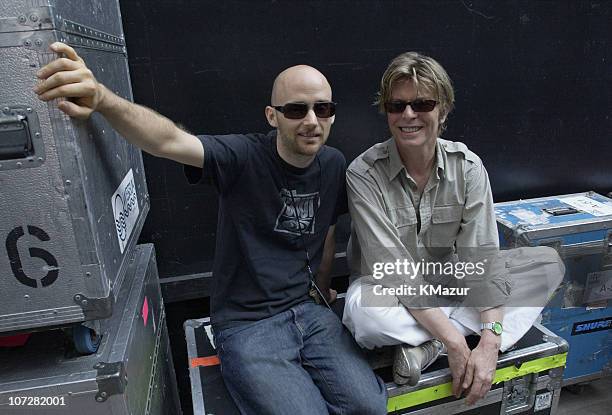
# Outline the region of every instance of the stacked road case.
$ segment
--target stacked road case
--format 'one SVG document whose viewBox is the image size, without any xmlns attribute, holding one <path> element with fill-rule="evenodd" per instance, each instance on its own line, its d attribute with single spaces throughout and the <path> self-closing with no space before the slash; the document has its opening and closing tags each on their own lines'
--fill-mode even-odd
<svg viewBox="0 0 612 415">
<path fill-rule="evenodd" d="M 4 415 L 19 414 L 53 414 L 126 415 L 132 414 L 173 415 L 181 413 L 160 288 L 153 245 L 138 245 L 130 258 L 126 279 L 118 295 L 116 312 L 102 323 L 102 342 L 96 354 L 81 356 L 74 353 L 59 330 L 36 333 L 24 347 L 9 349 L 0 352 L 0 413 Z"/>
<path fill-rule="evenodd" d="M 97 113 L 86 121 L 73 120 L 58 110 L 57 101 L 46 103 L 39 100 L 33 91 L 38 70 L 59 56 L 48 49 L 50 44 L 60 41 L 74 47 L 98 80 L 120 96 L 132 101 L 131 89 L 118 0 L 0 0 L 0 213 L 0 336 L 35 331 L 25 345 L 0 349 L 0 414 L 7 414 L 181 414 L 154 254 L 153 245 L 135 246 L 149 208 L 141 151 L 129 144 Z M 79 334 L 72 343 L 64 336 L 65 331 Z M 84 356 L 80 352 L 95 353 Z"/>
<path fill-rule="evenodd" d="M 416 386 L 398 386 L 391 381 L 392 348 L 384 348 L 382 352 L 386 358 L 373 354 L 371 361 L 386 362 L 386 364 L 372 364 L 386 382 L 388 396 L 388 413 L 421 415 L 438 414 L 518 414 L 526 413 L 549 414 L 555 413 L 561 392 L 561 382 L 568 349 L 567 342 L 537 323 L 512 349 L 499 357 L 493 387 L 483 399 L 472 406 L 466 406 L 464 398 L 457 399 L 452 396 L 451 375 L 446 358 L 440 358 L 424 373 Z M 218 358 L 214 346 L 209 318 L 186 321 L 184 325 L 187 345 L 194 415 L 231 415 L 239 413 L 222 380 Z M 468 338 L 469 346 L 474 347 L 477 339 L 474 335 Z"/>
<path fill-rule="evenodd" d="M 121 138 L 99 114 L 95 114 L 87 121 L 74 121 L 58 110 L 56 101 L 46 103 L 39 100 L 33 90 L 37 81 L 36 71 L 59 56 L 48 49 L 51 43 L 61 41 L 73 46 L 100 82 L 124 98 L 132 100 L 131 89 L 118 0 L 0 0 L 0 185 L 0 334 L 99 319 L 111 316 L 114 301 L 149 208 L 141 152 Z"/>
<path fill-rule="evenodd" d="M 544 245 L 554 247 L 563 259 L 566 266 L 566 274 L 560 288 L 542 313 L 542 324 L 566 340 L 570 347 L 563 385 L 589 381 L 612 373 L 612 200 L 592 192 L 499 203 L 495 207 L 500 237 L 500 245 L 507 248 Z"/>
</svg>

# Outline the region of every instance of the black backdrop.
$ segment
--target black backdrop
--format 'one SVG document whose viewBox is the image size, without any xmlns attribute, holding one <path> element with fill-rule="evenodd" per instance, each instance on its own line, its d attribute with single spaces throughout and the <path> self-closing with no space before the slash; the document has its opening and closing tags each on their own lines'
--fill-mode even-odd
<svg viewBox="0 0 612 415">
<path fill-rule="evenodd" d="M 135 100 L 162 113 L 193 132 L 211 134 L 268 130 L 264 115 L 273 79 L 283 68 L 304 62 L 320 69 L 328 77 L 340 106 L 329 143 L 341 149 L 349 161 L 373 144 L 388 137 L 385 120 L 371 105 L 381 75 L 391 58 L 405 51 L 416 50 L 439 59 L 454 81 L 457 99 L 445 138 L 462 141 L 482 157 L 489 172 L 496 201 L 594 190 L 604 193 L 612 191 L 612 81 L 612 2 L 567 0 L 537 1 L 481 1 L 455 0 L 383 1 L 335 0 L 321 1 L 278 0 L 120 0 Z M 214 253 L 217 201 L 212 187 L 186 185 L 180 165 L 145 155 L 145 165 L 152 206 L 140 240 L 156 244 L 160 277 L 166 277 L 164 295 L 184 291 L 204 292 L 198 282 L 210 278 L 173 277 L 210 271 Z M 197 299 L 167 304 L 168 325 L 184 414 L 191 414 L 191 398 L 182 323 L 185 319 L 204 317 L 208 311 L 207 300 Z"/>
<path fill-rule="evenodd" d="M 385 120 L 371 105 L 381 75 L 390 59 L 403 51 L 414 50 L 436 57 L 452 76 L 456 91 L 456 109 L 450 116 L 445 138 L 464 142 L 483 159 L 490 175 L 495 201 L 595 190 L 604 193 L 612 191 L 612 132 L 611 3 L 606 1 L 374 1 L 340 0 L 334 1 L 264 0 L 120 0 L 134 92 L 136 102 L 149 106 L 196 133 L 267 131 L 264 110 L 275 74 L 292 64 L 305 63 L 319 68 L 328 78 L 340 107 L 328 144 L 341 148 L 349 161 L 371 145 L 388 137 Z M 184 180 L 181 165 L 146 155 L 145 165 L 152 206 L 141 240 L 156 244 L 160 276 L 167 277 L 209 271 L 213 257 L 217 202 L 212 186 L 189 186 Z"/>
</svg>

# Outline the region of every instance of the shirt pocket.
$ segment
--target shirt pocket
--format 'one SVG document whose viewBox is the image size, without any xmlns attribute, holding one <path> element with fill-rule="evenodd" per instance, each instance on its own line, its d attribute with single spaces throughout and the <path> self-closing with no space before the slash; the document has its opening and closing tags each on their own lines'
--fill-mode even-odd
<svg viewBox="0 0 612 415">
<path fill-rule="evenodd" d="M 459 205 L 448 205 L 446 206 L 434 206 L 432 213 L 432 224 L 430 232 L 430 246 L 441 247 L 449 247 L 453 246 L 460 228 L 463 211 L 463 206 Z"/>
<path fill-rule="evenodd" d="M 417 218 L 414 207 L 410 206 L 401 206 L 389 210 L 389 217 L 396 229 L 398 235 L 403 242 L 413 233 L 416 234 Z"/>
</svg>

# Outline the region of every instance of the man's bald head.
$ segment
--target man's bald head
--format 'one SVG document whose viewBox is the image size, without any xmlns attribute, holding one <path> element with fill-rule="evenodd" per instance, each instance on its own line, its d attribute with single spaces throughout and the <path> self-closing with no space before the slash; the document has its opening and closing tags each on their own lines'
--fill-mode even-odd
<svg viewBox="0 0 612 415">
<path fill-rule="evenodd" d="M 329 93 L 329 100 L 331 100 L 331 88 L 329 83 L 323 74 L 313 67 L 305 65 L 296 65 L 288 68 L 281 72 L 276 78 L 273 85 L 271 97 L 271 105 L 282 105 L 291 100 L 295 94 L 308 93 L 315 91 L 319 92 L 324 91 Z"/>
<path fill-rule="evenodd" d="M 335 116 L 321 117 L 317 116 L 314 108 L 316 103 L 332 103 L 331 87 L 323 74 L 314 68 L 306 65 L 297 65 L 284 70 L 275 78 L 271 96 L 271 105 L 266 106 L 265 113 L 269 125 L 277 129 L 277 138 L 276 145 L 278 153 L 283 160 L 297 167 L 306 167 L 312 162 L 320 148 L 324 145 L 329 135 Z M 284 115 L 283 107 L 289 103 L 306 105 L 308 109 L 303 114 L 299 111 L 296 118 L 295 113 L 288 117 Z"/>
</svg>

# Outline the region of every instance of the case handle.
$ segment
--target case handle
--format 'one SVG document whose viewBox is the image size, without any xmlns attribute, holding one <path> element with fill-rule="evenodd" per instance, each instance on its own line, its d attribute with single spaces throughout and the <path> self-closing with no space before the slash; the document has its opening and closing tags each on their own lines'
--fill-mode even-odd
<svg viewBox="0 0 612 415">
<path fill-rule="evenodd" d="M 39 166 L 44 162 L 45 156 L 44 146 L 39 122 L 37 114 L 31 107 L 22 105 L 0 105 L 1 110 L 0 113 L 0 171 L 15 169 L 20 169 Z"/>
<path fill-rule="evenodd" d="M 572 207 L 559 206 L 561 207 L 544 208 L 543 210 L 548 213 L 554 216 L 559 216 L 572 214 L 579 213 L 579 210 L 576 209 Z"/>
<path fill-rule="evenodd" d="M 10 115 L 2 114 L 0 117 L 0 160 L 23 159 L 31 155 L 32 151 L 32 141 L 30 131 L 26 117 L 22 115 Z"/>
</svg>

